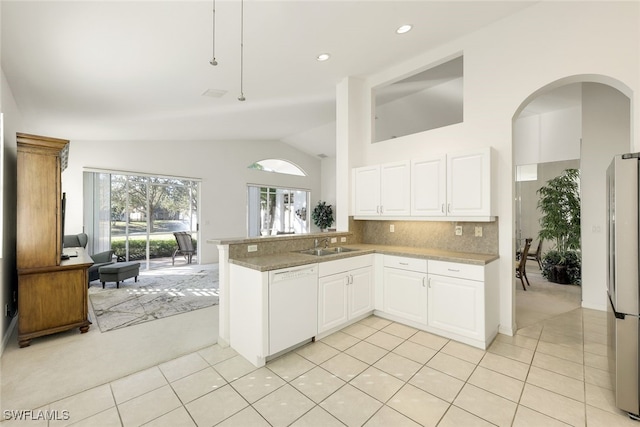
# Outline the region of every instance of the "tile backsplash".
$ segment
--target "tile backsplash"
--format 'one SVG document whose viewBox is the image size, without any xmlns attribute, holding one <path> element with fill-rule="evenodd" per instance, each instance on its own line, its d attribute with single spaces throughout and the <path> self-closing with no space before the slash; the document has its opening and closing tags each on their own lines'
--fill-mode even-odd
<svg viewBox="0 0 640 427">
<path fill-rule="evenodd" d="M 437 221 L 404 221 L 354 220 L 350 217 L 350 229 L 354 234 L 355 240 L 362 243 L 430 248 L 469 253 L 498 254 L 498 219 L 492 222 L 459 222 Z M 455 235 L 455 226 L 462 226 L 462 236 Z M 482 237 L 475 237 L 476 227 L 482 227 Z M 390 232 L 390 225 L 393 225 L 394 232 Z"/>
</svg>

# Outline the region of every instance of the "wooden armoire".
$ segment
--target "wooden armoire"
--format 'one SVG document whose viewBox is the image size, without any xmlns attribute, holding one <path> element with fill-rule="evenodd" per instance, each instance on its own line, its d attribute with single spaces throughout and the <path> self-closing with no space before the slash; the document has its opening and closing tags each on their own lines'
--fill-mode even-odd
<svg viewBox="0 0 640 427">
<path fill-rule="evenodd" d="M 53 138 L 17 133 L 17 243 L 18 297 L 18 339 L 20 347 L 28 346 L 33 338 L 79 327 L 82 333 L 87 332 L 91 323 L 88 318 L 88 268 L 94 263 L 83 248 L 74 248 L 73 257 L 62 260 L 62 242 L 63 206 L 61 188 L 61 175 L 68 150 L 69 141 Z"/>
</svg>

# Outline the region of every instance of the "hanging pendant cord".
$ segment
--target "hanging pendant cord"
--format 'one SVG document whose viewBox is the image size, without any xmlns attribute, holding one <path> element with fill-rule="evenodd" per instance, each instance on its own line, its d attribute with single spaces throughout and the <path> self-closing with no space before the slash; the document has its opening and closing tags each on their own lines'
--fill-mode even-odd
<svg viewBox="0 0 640 427">
<path fill-rule="evenodd" d="M 213 7 L 212 28 L 212 59 L 208 62 L 213 66 L 219 65 L 218 64 L 218 63 L 215 56 L 215 17 L 216 13 L 215 4 L 215 0 L 213 0 Z"/>
<path fill-rule="evenodd" d="M 243 86 L 243 65 L 244 49 L 243 45 L 244 31 L 244 0 L 241 0 L 241 19 L 240 28 L 241 32 L 240 47 L 240 95 L 238 98 L 239 101 L 244 101 L 247 99 L 244 97 Z"/>
</svg>

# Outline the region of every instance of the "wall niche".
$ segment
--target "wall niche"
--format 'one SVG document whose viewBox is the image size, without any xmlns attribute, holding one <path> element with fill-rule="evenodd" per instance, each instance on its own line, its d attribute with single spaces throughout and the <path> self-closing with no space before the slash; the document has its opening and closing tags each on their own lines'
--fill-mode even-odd
<svg viewBox="0 0 640 427">
<path fill-rule="evenodd" d="M 373 108 L 373 116 L 372 142 L 378 142 L 463 122 L 463 56 L 459 56 L 453 59 L 403 78 L 375 87 L 372 92 Z"/>
</svg>

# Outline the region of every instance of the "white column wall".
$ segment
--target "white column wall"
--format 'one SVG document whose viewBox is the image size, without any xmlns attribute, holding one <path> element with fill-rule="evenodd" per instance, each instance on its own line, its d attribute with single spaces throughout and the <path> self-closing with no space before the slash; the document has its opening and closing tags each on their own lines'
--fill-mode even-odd
<svg viewBox="0 0 640 427">
<path fill-rule="evenodd" d="M 630 102 L 626 96 L 610 87 L 599 84 L 588 83 L 583 85 L 583 136 L 581 154 L 581 224 L 582 254 L 582 298 L 584 307 L 606 310 L 606 287 L 607 273 L 606 269 L 607 253 L 606 230 L 606 171 L 614 155 L 629 152 L 631 148 L 630 143 Z"/>
</svg>

